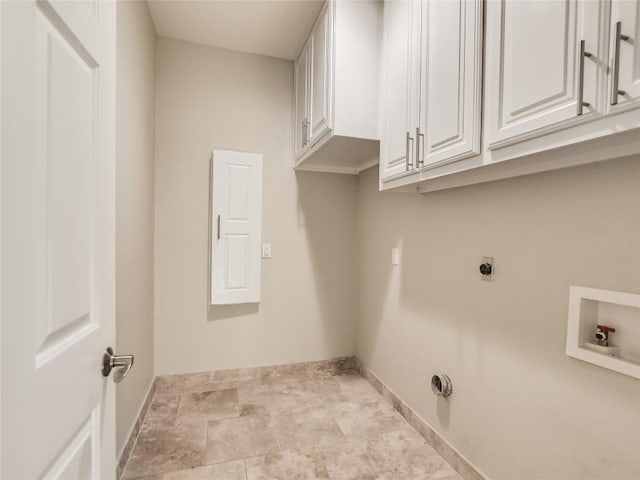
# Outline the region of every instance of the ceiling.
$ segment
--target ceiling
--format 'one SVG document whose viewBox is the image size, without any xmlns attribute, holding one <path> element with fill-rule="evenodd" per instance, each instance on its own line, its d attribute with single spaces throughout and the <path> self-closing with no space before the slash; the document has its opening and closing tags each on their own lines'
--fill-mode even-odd
<svg viewBox="0 0 640 480">
<path fill-rule="evenodd" d="M 223 48 L 293 60 L 302 46 L 322 5 L 323 0 L 148 0 L 149 8 L 158 36 L 174 38 Z"/>
</svg>

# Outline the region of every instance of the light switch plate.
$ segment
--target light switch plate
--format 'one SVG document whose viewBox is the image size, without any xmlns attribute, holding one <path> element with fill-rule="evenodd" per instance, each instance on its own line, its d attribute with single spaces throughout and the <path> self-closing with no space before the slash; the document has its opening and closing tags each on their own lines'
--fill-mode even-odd
<svg viewBox="0 0 640 480">
<path fill-rule="evenodd" d="M 395 266 L 399 265 L 399 248 L 395 247 L 391 249 L 391 263 L 394 267 Z"/>
<path fill-rule="evenodd" d="M 269 243 L 263 243 L 262 246 L 262 258 L 264 259 L 268 259 L 272 258 L 272 245 Z"/>
</svg>

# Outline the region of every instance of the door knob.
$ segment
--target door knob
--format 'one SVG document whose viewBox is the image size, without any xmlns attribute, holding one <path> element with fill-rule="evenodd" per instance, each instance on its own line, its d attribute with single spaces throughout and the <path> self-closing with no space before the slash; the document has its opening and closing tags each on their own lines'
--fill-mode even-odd
<svg viewBox="0 0 640 480">
<path fill-rule="evenodd" d="M 134 360 L 134 355 L 114 355 L 113 348 L 108 347 L 102 358 L 102 374 L 105 378 L 109 375 L 112 369 L 116 369 L 114 373 L 113 379 L 115 383 L 118 383 L 124 379 L 132 367 Z"/>
</svg>

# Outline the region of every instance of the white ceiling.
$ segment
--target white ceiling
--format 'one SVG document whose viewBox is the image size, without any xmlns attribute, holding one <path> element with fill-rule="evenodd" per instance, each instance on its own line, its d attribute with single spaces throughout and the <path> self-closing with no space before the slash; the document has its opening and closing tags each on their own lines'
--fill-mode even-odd
<svg viewBox="0 0 640 480">
<path fill-rule="evenodd" d="M 288 59 L 294 59 L 303 44 L 322 5 L 322 0 L 161 0 L 148 0 L 150 12 L 158 35 L 178 39 L 240 51 Z"/>
</svg>

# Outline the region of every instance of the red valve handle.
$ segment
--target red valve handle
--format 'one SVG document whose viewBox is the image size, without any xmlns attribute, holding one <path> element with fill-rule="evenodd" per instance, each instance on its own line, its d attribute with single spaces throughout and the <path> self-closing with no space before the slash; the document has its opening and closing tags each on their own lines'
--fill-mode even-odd
<svg viewBox="0 0 640 480">
<path fill-rule="evenodd" d="M 601 331 L 606 334 L 610 333 L 611 332 L 615 332 L 616 330 L 615 328 L 601 325 L 597 325 L 597 329 L 600 331 Z"/>
</svg>

